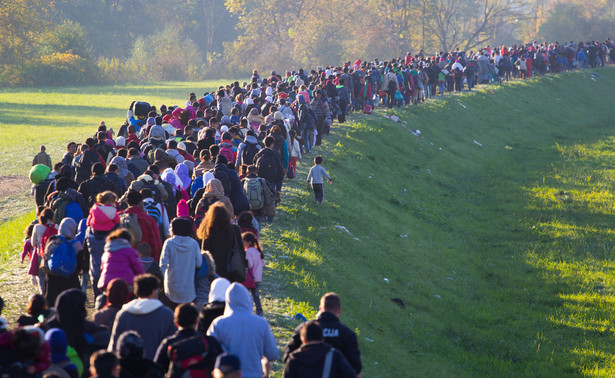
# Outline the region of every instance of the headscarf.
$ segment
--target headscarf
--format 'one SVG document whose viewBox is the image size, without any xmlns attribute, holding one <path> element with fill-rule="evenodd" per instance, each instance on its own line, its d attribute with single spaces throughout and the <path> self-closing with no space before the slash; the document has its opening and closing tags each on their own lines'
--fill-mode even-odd
<svg viewBox="0 0 615 378">
<path fill-rule="evenodd" d="M 110 162 L 110 164 L 114 164 L 118 166 L 119 170 L 119 176 L 123 178 L 127 176 L 130 172 L 127 167 L 127 164 L 126 159 L 120 156 L 115 156 Z"/>
<path fill-rule="evenodd" d="M 107 283 L 107 300 L 106 307 L 110 307 L 121 308 L 128 301 L 129 291 L 128 284 L 124 279 L 120 278 L 116 278 Z"/>
<path fill-rule="evenodd" d="M 206 186 L 204 195 L 208 198 L 213 197 L 217 199 L 222 198 L 224 195 L 224 189 L 220 180 L 216 179 L 211 179 Z"/>
<path fill-rule="evenodd" d="M 119 147 L 125 147 L 126 143 L 126 141 L 124 137 L 123 136 L 119 136 L 116 141 L 116 146 Z"/>
<path fill-rule="evenodd" d="M 77 229 L 77 225 L 74 219 L 73 219 L 69 217 L 65 217 L 61 222 L 59 226 L 59 234 L 63 237 L 67 239 L 74 239 L 76 234 Z"/>
<path fill-rule="evenodd" d="M 190 175 L 189 174 L 189 170 L 186 164 L 182 163 L 180 163 L 175 167 L 175 171 L 174 171 L 183 184 L 183 188 L 189 188 L 191 183 Z"/>
<path fill-rule="evenodd" d="M 183 183 L 181 179 L 180 179 L 172 168 L 168 168 L 163 171 L 163 172 L 161 176 L 162 180 L 174 186 L 174 188 L 179 189 L 183 189 Z"/>
</svg>

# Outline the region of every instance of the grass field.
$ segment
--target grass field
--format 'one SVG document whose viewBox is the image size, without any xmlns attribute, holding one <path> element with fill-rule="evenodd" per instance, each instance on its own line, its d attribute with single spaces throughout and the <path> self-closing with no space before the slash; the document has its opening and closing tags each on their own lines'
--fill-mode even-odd
<svg viewBox="0 0 615 378">
<path fill-rule="evenodd" d="M 319 296 L 328 291 L 338 291 L 343 301 L 342 320 L 358 333 L 366 377 L 449 376 L 614 376 L 614 269 L 612 223 L 614 199 L 610 189 L 614 174 L 615 138 L 611 129 L 615 113 L 611 103 L 615 74 L 613 69 L 599 71 L 602 77 L 592 77 L 589 72 L 579 72 L 486 88 L 395 113 L 413 129 L 421 129 L 422 137 L 413 136 L 403 125 L 382 117 L 385 109 L 372 116 L 354 116 L 354 122 L 335 126 L 320 152 L 335 183 L 325 187 L 325 204 L 316 207 L 304 182 L 313 152 L 300 167 L 297 179 L 287 184 L 277 220 L 263 235 L 267 259 L 264 290 L 266 313 L 282 346 L 298 321 L 291 319 L 299 311 L 309 318 L 316 313 Z M 1 225 L 4 266 L 13 264 L 22 226 L 26 218 Z M 110 94 L 101 116 L 121 120 L 126 105 L 134 96 L 159 104 L 140 87 L 116 102 Z M 85 125 L 95 126 L 101 118 L 93 108 L 78 130 L 89 133 Z M 183 83 L 177 91 L 177 103 L 194 87 Z M 53 120 L 62 102 L 58 99 L 46 116 Z M 66 140 L 58 137 L 45 143 L 62 147 Z M 39 103 L 48 103 L 58 96 L 39 95 Z M 102 88 L 95 91 L 113 93 L 115 88 Z M 403 300 L 404 308 L 392 301 L 393 297 Z M 24 107 L 24 117 L 35 109 Z M 16 103 L 21 92 L 12 92 Z M 32 143 L 42 143 L 32 134 Z M 34 92 L 22 98 L 36 98 Z"/>
</svg>

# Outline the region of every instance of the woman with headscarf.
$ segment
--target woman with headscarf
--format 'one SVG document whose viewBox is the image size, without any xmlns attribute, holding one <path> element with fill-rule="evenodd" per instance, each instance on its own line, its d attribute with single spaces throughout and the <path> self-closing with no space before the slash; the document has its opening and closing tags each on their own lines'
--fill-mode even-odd
<svg viewBox="0 0 615 378">
<path fill-rule="evenodd" d="M 189 197 L 186 189 L 190 187 L 185 187 L 183 181 L 176 173 L 172 168 L 168 168 L 163 171 L 161 176 L 162 180 L 172 185 L 174 189 L 174 195 L 177 201 L 184 199 L 188 201 Z"/>
<path fill-rule="evenodd" d="M 110 164 L 114 164 L 118 166 L 119 170 L 118 171 L 118 176 L 124 179 L 128 186 L 135 179 L 134 175 L 128 169 L 126 159 L 120 156 L 115 156 L 110 162 Z"/>
<path fill-rule="evenodd" d="M 264 123 L 264 117 L 260 115 L 258 109 L 253 107 L 250 111 L 249 116 L 248 114 L 247 119 L 251 128 L 256 131 L 260 125 Z"/>
<path fill-rule="evenodd" d="M 56 313 L 50 319 L 46 326 L 47 330 L 54 328 L 60 328 L 65 332 L 68 340 L 68 345 L 75 349 L 78 355 L 85 365 L 85 371 L 88 371 L 89 357 L 95 350 L 106 348 L 109 342 L 110 336 L 110 332 L 103 327 L 97 325 L 90 321 L 86 320 L 87 315 L 86 304 L 87 299 L 85 294 L 79 289 L 70 289 L 61 293 L 57 298 L 55 304 Z"/>
<path fill-rule="evenodd" d="M 124 279 L 120 278 L 115 278 L 108 283 L 106 293 L 106 302 L 103 308 L 98 310 L 93 317 L 94 323 L 95 323 L 106 328 L 110 331 L 112 330 L 115 317 L 124 304 L 128 302 L 130 293 L 128 285 Z"/>
<path fill-rule="evenodd" d="M 190 177 L 190 171 L 188 167 L 185 163 L 181 163 L 176 166 L 174 171 L 177 176 L 181 181 L 183 186 L 184 191 L 187 191 L 189 187 L 190 188 L 192 181 Z M 187 200 L 190 198 L 183 198 Z"/>
<path fill-rule="evenodd" d="M 76 288 L 80 288 L 79 276 L 79 272 L 87 268 L 82 251 L 83 247 L 81 243 L 75 239 L 77 228 L 76 222 L 72 218 L 68 217 L 62 220 L 59 227 L 59 234 L 51 237 L 46 245 L 44 258 L 46 267 L 49 267 L 49 261 L 56 249 L 65 244 L 67 245 L 69 252 L 74 253 L 74 257 L 77 262 L 75 269 L 69 277 L 65 277 L 53 274 L 47 268 L 44 284 L 43 294 L 48 303 L 54 303 L 58 295 L 67 289 Z"/>
<path fill-rule="evenodd" d="M 208 182 L 205 188 L 203 195 L 198 201 L 195 212 L 195 222 L 197 229 L 205 216 L 205 215 L 212 204 L 219 201 L 224 204 L 225 208 L 233 215 L 234 211 L 231 201 L 224 193 L 224 189 L 222 183 L 217 179 L 213 179 Z"/>
</svg>

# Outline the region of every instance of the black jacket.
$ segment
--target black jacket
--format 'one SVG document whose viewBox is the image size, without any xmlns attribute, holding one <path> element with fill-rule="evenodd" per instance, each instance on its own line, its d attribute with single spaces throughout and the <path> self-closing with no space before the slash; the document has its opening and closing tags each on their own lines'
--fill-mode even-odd
<svg viewBox="0 0 615 378">
<path fill-rule="evenodd" d="M 322 342 L 321 343 L 307 344 L 303 345 L 290 355 L 286 363 L 284 374 L 284 378 L 303 378 L 322 377 L 327 353 L 333 348 L 326 343 Z M 356 373 L 342 354 L 338 350 L 334 349 L 329 377 L 345 377 L 352 378 L 356 377 Z"/>
<path fill-rule="evenodd" d="M 267 147 L 260 150 L 254 157 L 254 162 L 258 169 L 258 176 L 264 178 L 269 182 L 270 186 L 274 186 L 277 181 L 283 174 L 281 162 L 280 158 L 276 152 L 272 149 Z"/>
<path fill-rule="evenodd" d="M 360 373 L 362 368 L 359 349 L 356 334 L 349 328 L 340 322 L 338 318 L 333 313 L 327 312 L 323 312 L 318 315 L 317 319 L 323 329 L 325 342 L 341 352 L 353 368 L 357 374 Z M 287 362 L 292 352 L 296 350 L 301 346 L 300 333 L 303 324 L 301 324 L 295 330 L 291 339 L 284 348 L 284 362 Z"/>
<path fill-rule="evenodd" d="M 96 195 L 103 192 L 108 190 L 117 193 L 117 189 L 115 184 L 113 182 L 101 175 L 102 176 L 93 176 L 92 178 L 81 183 L 79 186 L 78 192 L 82 194 L 83 197 L 86 202 L 88 209 L 96 202 Z"/>
</svg>

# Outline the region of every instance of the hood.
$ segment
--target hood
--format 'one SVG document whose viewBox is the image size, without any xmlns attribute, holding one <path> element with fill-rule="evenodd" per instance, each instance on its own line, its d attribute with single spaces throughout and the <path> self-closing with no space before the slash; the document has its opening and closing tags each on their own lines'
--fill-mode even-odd
<svg viewBox="0 0 615 378">
<path fill-rule="evenodd" d="M 167 247 L 171 247 L 172 252 L 185 253 L 189 253 L 193 251 L 196 242 L 192 237 L 188 236 L 184 236 L 174 235 L 174 236 L 166 240 Z"/>
<path fill-rule="evenodd" d="M 126 303 L 122 308 L 122 310 L 130 313 L 136 315 L 146 315 L 150 313 L 163 306 L 162 302 L 157 299 L 135 299 L 130 302 Z"/>
<path fill-rule="evenodd" d="M 106 252 L 112 253 L 118 250 L 124 249 L 127 248 L 131 248 L 130 244 L 127 240 L 123 239 L 115 239 L 105 243 L 104 250 Z"/>
<path fill-rule="evenodd" d="M 148 139 L 165 139 L 166 133 L 165 135 L 165 130 L 162 126 L 158 125 L 155 125 L 151 127 L 151 128 L 148 135 Z"/>
<path fill-rule="evenodd" d="M 124 279 L 120 278 L 116 278 L 107 283 L 107 301 L 106 305 L 117 308 L 121 308 L 127 301 L 129 297 L 130 292 L 127 283 Z"/>
<path fill-rule="evenodd" d="M 221 277 L 216 279 L 212 282 L 209 294 L 209 302 L 225 302 L 225 295 L 227 290 L 231 284 L 229 280 Z"/>
<path fill-rule="evenodd" d="M 98 204 L 97 203 L 96 208 L 97 209 L 103 213 L 106 217 L 110 219 L 114 219 L 117 213 L 117 208 L 113 206 L 103 205 Z"/>
<path fill-rule="evenodd" d="M 246 135 L 245 139 L 245 143 L 248 144 L 258 144 L 258 139 L 254 136 L 250 135 Z"/>
<path fill-rule="evenodd" d="M 223 147 L 232 148 L 233 146 L 233 145 L 231 141 L 227 140 L 224 140 L 219 143 L 220 148 L 225 148 Z"/>
<path fill-rule="evenodd" d="M 140 260 L 144 267 L 144 270 L 147 272 L 150 267 L 155 263 L 154 259 L 151 257 L 140 257 Z"/>
<path fill-rule="evenodd" d="M 77 229 L 77 225 L 75 221 L 71 218 L 69 217 L 65 217 L 61 222 L 59 226 L 59 234 L 62 236 L 67 239 L 74 239 L 76 234 Z"/>
<path fill-rule="evenodd" d="M 45 339 L 49 344 L 51 351 L 51 363 L 57 364 L 64 361 L 68 359 L 66 355 L 68 344 L 68 340 L 66 335 L 64 331 L 58 328 L 52 328 L 47 331 L 45 335 Z"/>
<path fill-rule="evenodd" d="M 227 316 L 231 315 L 234 313 L 252 313 L 253 306 L 252 297 L 248 290 L 240 283 L 234 282 L 227 290 L 225 296 L 226 305 L 224 315 Z"/>
</svg>

